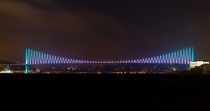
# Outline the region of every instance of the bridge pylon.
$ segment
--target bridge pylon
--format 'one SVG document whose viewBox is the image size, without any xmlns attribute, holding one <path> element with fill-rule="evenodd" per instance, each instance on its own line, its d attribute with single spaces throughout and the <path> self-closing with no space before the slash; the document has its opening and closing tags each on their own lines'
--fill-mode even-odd
<svg viewBox="0 0 210 111">
<path fill-rule="evenodd" d="M 25 58 L 25 74 L 29 73 L 29 57 L 30 49 L 27 49 L 26 47 Z"/>
</svg>

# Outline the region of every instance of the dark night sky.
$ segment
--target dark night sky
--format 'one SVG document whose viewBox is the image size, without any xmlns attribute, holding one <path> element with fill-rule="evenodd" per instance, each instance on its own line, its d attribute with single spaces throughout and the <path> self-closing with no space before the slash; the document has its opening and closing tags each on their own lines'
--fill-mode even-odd
<svg viewBox="0 0 210 111">
<path fill-rule="evenodd" d="M 0 60 L 9 60 L 14 61 L 19 60 L 23 60 L 25 48 L 30 48 L 35 49 L 60 56 L 69 57 L 80 59 L 96 60 L 115 59 L 119 60 L 124 59 L 132 59 L 158 55 L 172 51 L 190 46 L 196 46 L 196 58 L 203 59 L 207 59 L 210 57 L 210 53 L 209 49 L 210 45 L 210 4 L 204 1 L 194 0 L 132 0 L 61 0 L 0 0 Z"/>
</svg>

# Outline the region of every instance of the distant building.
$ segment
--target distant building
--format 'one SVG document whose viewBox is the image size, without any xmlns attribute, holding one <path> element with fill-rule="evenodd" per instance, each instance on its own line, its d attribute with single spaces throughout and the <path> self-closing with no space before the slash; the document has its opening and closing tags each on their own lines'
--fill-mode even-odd
<svg viewBox="0 0 210 111">
<path fill-rule="evenodd" d="M 195 62 L 190 62 L 190 69 L 194 68 L 198 66 L 203 66 L 201 65 L 209 64 L 209 62 L 201 61 L 193 61 Z"/>
<path fill-rule="evenodd" d="M 5 68 L 4 71 L 0 71 L 0 73 L 15 73 L 8 68 Z"/>
</svg>

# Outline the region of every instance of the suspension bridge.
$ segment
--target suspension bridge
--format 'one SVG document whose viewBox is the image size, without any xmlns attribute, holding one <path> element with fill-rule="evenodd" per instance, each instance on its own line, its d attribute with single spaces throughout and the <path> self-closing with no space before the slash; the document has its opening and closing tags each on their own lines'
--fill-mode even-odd
<svg viewBox="0 0 210 111">
<path fill-rule="evenodd" d="M 186 48 L 175 51 L 169 53 L 151 57 L 139 59 L 130 60 L 126 60 L 112 61 L 111 60 L 99 61 L 83 60 L 71 58 L 62 57 L 49 54 L 39 51 L 27 48 L 25 52 L 25 73 L 28 73 L 29 71 L 29 65 L 40 65 L 45 64 L 43 65 L 62 64 L 187 64 L 185 65 L 190 64 L 190 62 L 194 61 L 194 47 L 190 47 Z"/>
</svg>

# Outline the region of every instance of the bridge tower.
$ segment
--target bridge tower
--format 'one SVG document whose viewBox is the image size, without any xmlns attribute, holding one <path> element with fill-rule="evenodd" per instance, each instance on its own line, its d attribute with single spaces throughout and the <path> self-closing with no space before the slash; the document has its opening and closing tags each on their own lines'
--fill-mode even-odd
<svg viewBox="0 0 210 111">
<path fill-rule="evenodd" d="M 30 50 L 26 48 L 25 57 L 25 73 L 27 74 L 29 71 L 29 58 Z"/>
<path fill-rule="evenodd" d="M 190 61 L 194 62 L 194 47 L 192 47 L 192 60 Z"/>
</svg>

